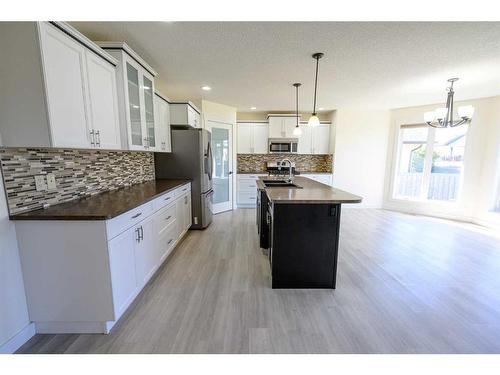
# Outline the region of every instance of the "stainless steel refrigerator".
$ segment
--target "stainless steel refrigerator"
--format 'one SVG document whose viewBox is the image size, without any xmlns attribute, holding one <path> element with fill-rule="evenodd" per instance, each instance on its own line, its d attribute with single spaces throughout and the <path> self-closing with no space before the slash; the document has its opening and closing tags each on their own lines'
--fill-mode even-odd
<svg viewBox="0 0 500 375">
<path fill-rule="evenodd" d="M 204 129 L 186 128 L 180 128 L 172 127 L 171 131 L 172 153 L 154 153 L 156 178 L 171 178 L 192 179 L 192 224 L 191 229 L 199 229 L 206 228 L 212 220 L 212 201 L 213 197 L 212 176 L 212 155 L 210 143 L 211 137 L 210 132 Z"/>
</svg>

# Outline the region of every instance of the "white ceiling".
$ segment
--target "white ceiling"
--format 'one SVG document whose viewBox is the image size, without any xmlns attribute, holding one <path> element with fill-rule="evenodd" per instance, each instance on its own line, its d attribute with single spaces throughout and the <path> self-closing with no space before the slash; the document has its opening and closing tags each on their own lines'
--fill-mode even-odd
<svg viewBox="0 0 500 375">
<path fill-rule="evenodd" d="M 315 52 L 324 52 L 325 56 L 320 62 L 318 106 L 329 110 L 344 107 L 356 107 L 395 108 L 441 102 L 445 100 L 446 79 L 453 76 L 461 77 L 456 84 L 456 100 L 500 95 L 500 22 L 486 23 L 464 22 L 439 23 L 365 22 L 166 22 L 75 22 L 70 23 L 93 40 L 125 41 L 158 71 L 156 87 L 171 99 L 209 100 L 237 107 L 239 111 L 248 111 L 252 105 L 261 110 L 294 110 L 294 82 L 302 82 L 300 110 L 311 111 L 315 62 L 310 55 Z M 203 85 L 211 85 L 212 91 L 206 93 L 199 88 Z"/>
</svg>

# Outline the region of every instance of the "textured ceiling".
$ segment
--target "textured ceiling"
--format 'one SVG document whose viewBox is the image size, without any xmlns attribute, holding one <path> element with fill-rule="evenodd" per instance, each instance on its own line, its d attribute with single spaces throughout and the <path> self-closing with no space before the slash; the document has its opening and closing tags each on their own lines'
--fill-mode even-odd
<svg viewBox="0 0 500 375">
<path fill-rule="evenodd" d="M 210 100 L 237 107 L 241 111 L 248 111 L 252 105 L 261 110 L 293 110 L 294 106 L 293 82 L 302 82 L 300 106 L 302 111 L 310 111 L 312 106 L 313 80 L 315 63 L 310 54 L 323 51 L 326 55 L 320 62 L 320 77 L 318 93 L 318 106 L 327 109 L 358 106 L 381 108 L 393 108 L 441 102 L 445 100 L 446 79 L 453 76 L 461 77 L 456 84 L 456 99 L 465 99 L 500 95 L 500 23 L 454 22 L 450 23 L 356 22 L 169 22 L 72 22 L 71 24 L 93 40 L 125 41 L 158 71 L 156 85 L 159 90 L 173 99 Z M 209 93 L 201 91 L 200 86 L 207 84 L 213 88 Z"/>
</svg>

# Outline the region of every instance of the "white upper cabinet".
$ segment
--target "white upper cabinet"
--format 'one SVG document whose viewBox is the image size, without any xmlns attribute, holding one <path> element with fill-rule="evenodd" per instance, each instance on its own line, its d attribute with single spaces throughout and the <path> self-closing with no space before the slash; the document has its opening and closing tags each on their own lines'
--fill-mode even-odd
<svg viewBox="0 0 500 375">
<path fill-rule="evenodd" d="M 314 128 L 313 129 L 313 139 L 312 154 L 329 154 L 330 136 L 330 130 L 331 124 L 321 124 Z"/>
<path fill-rule="evenodd" d="M 293 131 L 296 125 L 296 115 L 268 115 L 269 129 L 269 138 L 298 138 L 293 135 Z"/>
<path fill-rule="evenodd" d="M 328 123 L 323 123 L 315 127 L 310 127 L 305 123 L 300 125 L 302 133 L 299 137 L 298 146 L 298 154 L 329 154 L 330 138 L 330 131 L 331 125 Z"/>
<path fill-rule="evenodd" d="M 160 152 L 171 152 L 171 144 L 170 121 L 169 104 L 167 101 L 157 94 L 154 96 L 155 101 L 154 106 L 155 113 L 156 135 L 156 150 Z"/>
<path fill-rule="evenodd" d="M 268 141 L 268 123 L 238 123 L 238 147 L 237 152 L 243 154 L 262 154 L 267 153 Z"/>
<path fill-rule="evenodd" d="M 114 77 L 117 61 L 91 41 L 67 24 L 60 22 L 40 22 L 34 23 L 5 24 L 1 26 L 0 33 L 7 38 L 12 39 L 8 45 L 2 45 L 2 52 L 11 59 L 3 59 L 0 77 L 3 87 L 8 88 L 8 95 L 17 103 L 22 103 L 22 112 L 15 106 L 2 107 L 2 118 L 0 129 L 4 146 L 68 147 L 73 148 L 118 148 L 120 144 L 119 123 L 117 104 L 116 82 Z M 23 60 L 23 69 L 17 69 L 15 62 Z"/>
<path fill-rule="evenodd" d="M 120 136 L 120 132 L 116 84 L 115 67 L 111 65 L 90 51 L 86 51 L 87 61 L 88 86 L 90 109 L 90 122 L 92 126 L 95 146 L 107 149 L 118 149 L 121 147 Z"/>
<path fill-rule="evenodd" d="M 263 154 L 268 152 L 268 123 L 254 123 L 253 130 L 253 152 L 259 154 Z"/>
<path fill-rule="evenodd" d="M 313 128 L 309 126 L 306 124 L 300 124 L 300 127 L 302 131 L 302 134 L 298 137 L 298 141 L 297 150 L 299 154 L 311 154 L 313 153 L 312 148 L 312 138 Z"/>
<path fill-rule="evenodd" d="M 88 106 L 85 89 L 86 83 L 86 66 L 85 49 L 82 45 L 51 25 L 43 22 L 40 26 L 40 34 L 47 101 L 53 146 L 84 148 L 90 147 L 90 128 L 87 120 Z"/>
<path fill-rule="evenodd" d="M 243 154 L 248 154 L 253 153 L 252 148 L 253 127 L 253 123 L 238 123 L 238 129 L 237 127 L 238 135 L 238 145 L 237 152 Z"/>
<path fill-rule="evenodd" d="M 287 117 L 283 119 L 284 138 L 297 138 L 297 136 L 294 136 L 293 132 L 296 126 L 297 122 L 296 117 Z"/>
<path fill-rule="evenodd" d="M 122 125 L 121 129 L 122 149 L 155 151 L 158 148 L 156 136 L 157 132 L 155 124 L 154 93 L 154 79 L 156 72 L 138 55 L 125 43 L 119 42 L 98 42 L 99 45 L 111 55 L 119 61 L 116 71 L 116 76 L 118 92 L 119 113 Z"/>
<path fill-rule="evenodd" d="M 202 128 L 201 120 L 200 111 L 195 107 L 193 103 L 189 102 L 170 102 L 170 121 L 171 125 L 177 125 L 190 126 L 196 128 Z"/>
</svg>

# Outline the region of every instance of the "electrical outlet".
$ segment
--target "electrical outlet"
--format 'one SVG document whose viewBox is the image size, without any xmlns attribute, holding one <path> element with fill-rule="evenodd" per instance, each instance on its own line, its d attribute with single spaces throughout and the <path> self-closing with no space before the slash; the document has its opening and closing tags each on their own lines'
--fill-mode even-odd
<svg viewBox="0 0 500 375">
<path fill-rule="evenodd" d="M 36 175 L 38 176 L 34 176 L 35 181 L 36 191 L 43 191 L 47 190 L 47 184 L 44 175 Z"/>
<path fill-rule="evenodd" d="M 47 186 L 48 190 L 56 190 L 57 186 L 56 187 L 56 182 L 55 175 L 52 173 L 48 174 L 47 175 Z"/>
</svg>

